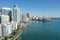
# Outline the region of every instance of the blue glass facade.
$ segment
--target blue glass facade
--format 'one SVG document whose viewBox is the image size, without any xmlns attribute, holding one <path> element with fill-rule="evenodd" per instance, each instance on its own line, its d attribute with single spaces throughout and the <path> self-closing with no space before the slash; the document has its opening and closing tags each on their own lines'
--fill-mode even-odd
<svg viewBox="0 0 60 40">
<path fill-rule="evenodd" d="M 9 17 L 9 21 L 12 21 L 12 11 L 11 11 L 8 13 Z"/>
<path fill-rule="evenodd" d="M 10 24 L 10 25 L 6 27 L 6 36 L 7 36 L 12 33 L 12 24 Z"/>
<path fill-rule="evenodd" d="M 12 34 L 12 23 L 10 27 L 10 31 Z"/>
<path fill-rule="evenodd" d="M 10 28 L 6 27 L 6 36 L 10 35 L 9 34 L 9 29 Z"/>
</svg>

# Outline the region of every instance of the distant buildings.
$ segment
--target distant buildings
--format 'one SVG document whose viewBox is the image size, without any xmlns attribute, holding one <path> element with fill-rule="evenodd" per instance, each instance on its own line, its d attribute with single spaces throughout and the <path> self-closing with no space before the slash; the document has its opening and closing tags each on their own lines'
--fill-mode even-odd
<svg viewBox="0 0 60 40">
<path fill-rule="evenodd" d="M 2 15 L 2 10 L 0 8 L 0 15 Z"/>
<path fill-rule="evenodd" d="M 36 16 L 35 20 L 39 20 L 37 19 L 40 17 Z"/>
<path fill-rule="evenodd" d="M 43 16 L 42 20 L 45 21 L 50 21 L 52 19 L 48 16 Z"/>
<path fill-rule="evenodd" d="M 1 16 L 1 11 L 0 14 Z"/>
<path fill-rule="evenodd" d="M 30 14 L 28 13 L 26 14 L 28 18 L 30 18 Z"/>
<path fill-rule="evenodd" d="M 37 21 L 50 21 L 52 19 L 48 16 L 38 17 L 39 16 L 34 16 L 33 15 L 32 20 Z"/>
<path fill-rule="evenodd" d="M 27 22 L 32 19 L 32 17 L 31 13 L 24 13 L 20 15 L 20 21 L 23 22 Z"/>
<path fill-rule="evenodd" d="M 40 17 L 39 16 L 38 21 L 42 21 L 42 17 Z"/>
<path fill-rule="evenodd" d="M 35 20 L 36 16 L 32 16 L 32 20 Z"/>
<path fill-rule="evenodd" d="M 32 18 L 32 17 L 31 13 L 26 13 L 26 14 L 30 21 Z"/>
<path fill-rule="evenodd" d="M 26 14 L 22 14 L 22 22 L 28 22 L 29 20 L 29 19 Z"/>
</svg>

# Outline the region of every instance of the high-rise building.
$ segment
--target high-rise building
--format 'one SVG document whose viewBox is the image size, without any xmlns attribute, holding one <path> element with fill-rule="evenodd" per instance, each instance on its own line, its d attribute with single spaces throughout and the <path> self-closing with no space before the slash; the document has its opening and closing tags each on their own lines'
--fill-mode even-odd
<svg viewBox="0 0 60 40">
<path fill-rule="evenodd" d="M 31 13 L 27 13 L 27 16 L 30 20 L 32 17 Z"/>
<path fill-rule="evenodd" d="M 2 10 L 2 15 L 9 15 L 9 21 L 12 21 L 12 15 L 13 17 L 12 9 L 11 8 L 7 8 L 3 7 Z"/>
<path fill-rule="evenodd" d="M 14 21 L 11 22 L 12 26 L 12 30 L 16 30 L 17 28 L 17 23 Z"/>
<path fill-rule="evenodd" d="M 1 25 L 1 20 L 2 10 L 0 8 L 0 23 Z"/>
<path fill-rule="evenodd" d="M 2 14 L 2 10 L 0 8 L 0 16 Z"/>
<path fill-rule="evenodd" d="M 9 23 L 9 16 L 7 15 L 1 15 L 0 18 L 0 23 L 5 24 Z"/>
<path fill-rule="evenodd" d="M 3 36 L 4 37 L 4 36 L 9 36 L 9 34 L 11 34 L 12 33 L 12 24 L 9 23 L 8 24 L 1 24 L 1 28 L 0 31 L 2 31 L 0 32 L 0 36 Z M 2 33 L 2 34 L 1 34 Z"/>
<path fill-rule="evenodd" d="M 0 16 L 0 25 L 1 23 L 1 14 Z"/>
<path fill-rule="evenodd" d="M 18 6 L 16 5 L 14 5 L 13 14 L 14 21 L 18 22 L 16 23 L 19 24 L 20 22 L 20 10 Z"/>
<path fill-rule="evenodd" d="M 0 37 L 2 37 L 2 27 L 0 23 Z"/>
<path fill-rule="evenodd" d="M 29 20 L 29 19 L 26 14 L 22 14 L 22 22 L 28 22 Z"/>
<path fill-rule="evenodd" d="M 9 29 L 5 29 L 8 30 L 8 35 L 7 36 L 12 33 L 13 28 L 12 30 L 12 25 L 13 24 L 9 23 L 5 26 Z"/>
</svg>

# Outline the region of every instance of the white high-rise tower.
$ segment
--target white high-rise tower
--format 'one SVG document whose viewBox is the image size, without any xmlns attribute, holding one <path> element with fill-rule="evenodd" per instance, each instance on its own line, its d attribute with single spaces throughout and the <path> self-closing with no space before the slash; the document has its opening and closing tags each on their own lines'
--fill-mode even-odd
<svg viewBox="0 0 60 40">
<path fill-rule="evenodd" d="M 16 5 L 14 5 L 13 14 L 14 21 L 18 22 L 16 23 L 19 24 L 20 22 L 20 10 L 18 6 Z"/>
<path fill-rule="evenodd" d="M 12 21 L 12 15 L 13 17 L 12 13 L 12 9 L 10 8 L 3 7 L 2 10 L 2 15 L 8 15 L 9 17 L 9 21 Z"/>
</svg>

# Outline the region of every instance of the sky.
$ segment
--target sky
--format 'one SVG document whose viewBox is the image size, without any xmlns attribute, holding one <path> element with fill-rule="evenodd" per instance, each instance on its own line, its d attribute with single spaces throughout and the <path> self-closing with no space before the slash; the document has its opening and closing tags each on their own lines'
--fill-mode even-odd
<svg viewBox="0 0 60 40">
<path fill-rule="evenodd" d="M 22 13 L 27 13 L 28 12 L 35 16 L 35 15 L 38 16 L 45 16 L 56 17 L 60 17 L 60 0 L 0 0 L 0 8 L 5 7 L 9 7 L 13 8 L 14 3 L 15 4 L 18 5 Z"/>
</svg>

